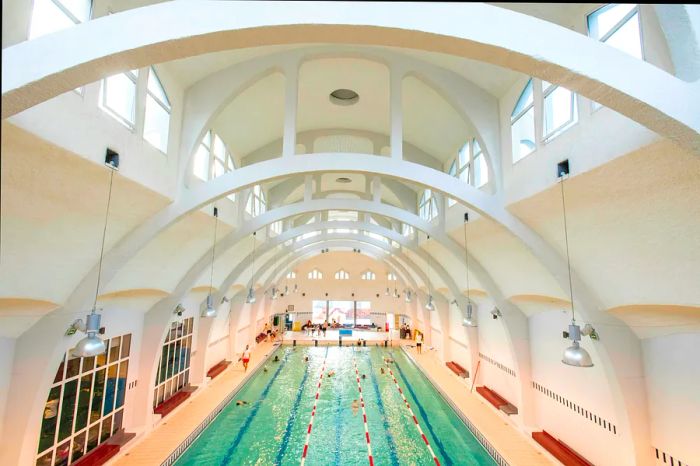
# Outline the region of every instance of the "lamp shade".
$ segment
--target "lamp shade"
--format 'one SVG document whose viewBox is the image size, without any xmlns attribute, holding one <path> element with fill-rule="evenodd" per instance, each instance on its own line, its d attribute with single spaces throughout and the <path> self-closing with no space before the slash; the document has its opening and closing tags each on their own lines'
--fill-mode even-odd
<svg viewBox="0 0 700 466">
<path fill-rule="evenodd" d="M 254 291 L 252 287 L 250 287 L 246 298 L 246 302 L 247 304 L 251 304 L 255 303 L 256 299 Z"/>
<path fill-rule="evenodd" d="M 425 306 L 426 309 L 430 311 L 434 311 L 435 310 L 435 306 L 434 304 L 432 295 L 428 295 L 428 300 Z"/>
<path fill-rule="evenodd" d="M 88 335 L 80 340 L 76 346 L 71 352 L 74 357 L 91 357 L 106 352 L 106 347 L 104 341 L 99 337 L 96 334 L 100 327 L 101 315 L 94 312 L 94 311 L 86 317 L 85 331 Z"/>
<path fill-rule="evenodd" d="M 217 313 L 217 312 L 213 305 L 213 300 L 212 295 L 208 295 L 206 309 L 203 310 L 201 314 L 202 317 L 215 317 Z"/>
<path fill-rule="evenodd" d="M 573 341 L 573 344 L 569 347 L 565 349 L 563 356 L 562 362 L 568 365 L 578 367 L 593 367 L 593 363 L 589 354 L 585 349 L 580 347 L 578 341 Z"/>
</svg>

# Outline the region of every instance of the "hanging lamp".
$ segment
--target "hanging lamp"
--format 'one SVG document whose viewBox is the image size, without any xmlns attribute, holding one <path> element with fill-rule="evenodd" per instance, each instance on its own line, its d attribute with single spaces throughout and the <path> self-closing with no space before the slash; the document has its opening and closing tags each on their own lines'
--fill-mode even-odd
<svg viewBox="0 0 700 466">
<path fill-rule="evenodd" d="M 468 212 L 465 212 L 464 217 L 464 230 L 465 252 L 466 286 L 467 284 L 467 302 L 466 315 L 463 321 L 463 325 L 467 327 L 475 327 L 476 323 L 473 314 L 473 306 L 470 297 L 469 274 L 469 268 L 468 261 L 469 255 L 468 251 L 467 234 Z"/>
<path fill-rule="evenodd" d="M 431 273 L 432 269 L 431 264 L 431 255 L 428 249 L 428 263 L 429 267 L 428 280 L 428 299 L 425 308 L 430 311 L 435 311 L 435 305 L 433 301 L 431 282 Z M 427 247 L 427 240 L 428 242 L 431 236 L 427 235 L 426 245 Z"/>
<path fill-rule="evenodd" d="M 214 230 L 214 234 L 212 250 L 211 266 L 210 277 L 210 286 L 209 293 L 206 300 L 206 308 L 201 312 L 201 317 L 207 318 L 216 316 L 217 312 L 214 306 L 212 293 L 213 289 L 213 275 L 214 269 L 215 251 L 217 235 L 218 219 L 218 210 L 215 206 L 213 210 L 215 221 Z"/>
<path fill-rule="evenodd" d="M 591 367 L 594 365 L 589 353 L 579 345 L 582 333 L 580 326 L 576 324 L 575 316 L 570 259 L 568 241 L 568 231 L 566 219 L 566 214 L 564 190 L 564 177 L 568 174 L 568 170 L 561 168 L 558 174 L 560 179 L 564 226 L 565 241 L 567 260 L 569 284 L 572 319 L 571 323 L 568 328 L 568 332 L 564 332 L 564 336 L 572 341 L 572 345 L 565 349 L 562 360 L 564 364 L 576 367 Z M 592 335 L 596 333 L 590 325 L 587 325 L 585 334 Z"/>
<path fill-rule="evenodd" d="M 255 303 L 256 299 L 255 294 L 253 288 L 253 281 L 254 275 L 255 261 L 256 257 L 255 256 L 256 236 L 256 232 L 253 232 L 253 262 L 251 270 L 251 275 L 250 284 L 247 296 L 245 301 L 247 304 L 251 304 Z"/>
<path fill-rule="evenodd" d="M 87 334 L 87 336 L 80 340 L 71 351 L 71 355 L 75 357 L 91 357 L 106 352 L 106 347 L 105 342 L 96 334 L 99 332 L 101 321 L 101 315 L 96 312 L 96 306 L 99 293 L 101 278 L 101 272 L 108 219 L 112 193 L 114 173 L 118 168 L 118 155 L 114 158 L 110 160 L 110 151 L 108 148 L 107 153 L 108 160 L 106 166 L 110 168 L 110 177 L 107 202 L 98 269 L 98 273 L 95 296 L 91 312 L 87 315 L 85 323 L 82 319 L 76 319 L 69 327 L 66 332 L 66 335 L 73 335 L 77 330 Z"/>
</svg>

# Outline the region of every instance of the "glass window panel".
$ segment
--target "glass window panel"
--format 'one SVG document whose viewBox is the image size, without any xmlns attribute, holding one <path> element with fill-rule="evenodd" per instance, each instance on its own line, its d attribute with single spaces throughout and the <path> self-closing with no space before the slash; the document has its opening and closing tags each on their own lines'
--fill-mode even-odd
<svg viewBox="0 0 700 466">
<path fill-rule="evenodd" d="M 55 376 L 54 381 L 54 383 L 61 382 L 59 381 L 63 380 L 65 365 L 65 354 L 60 364 Z"/>
<path fill-rule="evenodd" d="M 186 356 L 186 367 L 190 367 L 191 346 L 192 337 L 193 336 L 188 336 L 187 339 L 187 348 L 188 348 Z"/>
<path fill-rule="evenodd" d="M 193 171 L 194 175 L 204 181 L 208 180 L 209 176 L 209 151 L 204 145 L 200 145 L 196 153 L 194 158 Z"/>
<path fill-rule="evenodd" d="M 332 323 L 334 320 L 342 325 L 354 325 L 354 301 L 329 301 L 329 319 Z"/>
<path fill-rule="evenodd" d="M 87 357 L 83 358 L 82 365 L 82 373 L 84 373 L 93 370 L 95 366 L 95 358 L 96 357 L 92 356 L 91 357 Z"/>
<path fill-rule="evenodd" d="M 70 451 L 70 439 L 56 448 L 56 455 L 54 464 L 57 466 L 62 466 L 67 465 L 69 457 Z"/>
<path fill-rule="evenodd" d="M 474 163 L 475 179 L 476 187 L 480 187 L 486 184 L 489 180 L 488 167 L 485 158 L 483 154 L 479 154 L 474 158 Z"/>
<path fill-rule="evenodd" d="M 175 348 L 173 343 L 172 343 L 168 345 L 168 356 L 166 368 L 166 377 L 164 378 L 168 379 L 172 377 L 173 371 L 173 362 L 175 354 L 174 353 Z"/>
<path fill-rule="evenodd" d="M 79 375 L 80 371 L 80 366 L 81 358 L 69 357 L 67 364 L 66 371 L 66 379 L 68 379 Z"/>
<path fill-rule="evenodd" d="M 523 90 L 518 100 L 512 113 L 512 118 L 515 118 L 529 106 L 533 104 L 533 91 L 532 80 L 529 80 L 527 84 Z"/>
<path fill-rule="evenodd" d="M 124 336 L 123 335 L 122 339 L 121 358 L 125 358 L 129 356 L 130 352 L 131 334 L 128 334 Z"/>
<path fill-rule="evenodd" d="M 85 431 L 78 435 L 73 438 L 71 452 L 72 450 L 72 455 L 71 461 L 74 462 L 78 459 L 84 455 L 87 432 Z"/>
<path fill-rule="evenodd" d="M 180 373 L 178 377 L 178 389 L 184 386 L 184 373 Z"/>
<path fill-rule="evenodd" d="M 356 301 L 356 325 L 371 325 L 371 302 L 367 301 Z"/>
<path fill-rule="evenodd" d="M 34 0 L 34 7 L 32 12 L 31 25 L 29 39 L 33 39 L 44 35 L 74 26 L 75 22 L 71 19 L 51 0 Z"/>
<path fill-rule="evenodd" d="M 128 371 L 128 361 L 125 361 L 120 364 L 117 385 L 117 393 L 116 398 L 115 409 L 123 406 L 124 402 L 126 388 L 126 384 Z"/>
<path fill-rule="evenodd" d="M 112 416 L 109 416 L 103 420 L 102 423 L 102 428 L 100 438 L 100 443 L 104 442 L 106 439 L 110 437 L 111 433 Z"/>
<path fill-rule="evenodd" d="M 118 430 L 122 428 L 123 418 L 123 409 L 115 413 L 112 428 L 112 435 L 116 434 Z"/>
<path fill-rule="evenodd" d="M 135 109 L 136 83 L 124 73 L 122 73 L 105 78 L 103 88 L 103 105 L 130 125 L 134 124 Z"/>
<path fill-rule="evenodd" d="M 327 301 L 323 300 L 313 300 L 312 305 L 312 323 L 322 323 L 327 320 Z"/>
<path fill-rule="evenodd" d="M 637 4 L 611 4 L 597 10 L 588 16 L 589 35 L 598 40 L 604 36 L 609 32 L 630 12 L 636 8 Z"/>
<path fill-rule="evenodd" d="M 159 79 L 153 67 L 151 67 L 148 74 L 148 78 L 147 89 L 150 94 L 163 104 L 169 109 L 170 105 L 169 100 Z"/>
<path fill-rule="evenodd" d="M 118 361 L 120 356 L 121 341 L 121 337 L 118 337 L 110 339 L 109 358 L 110 363 Z"/>
<path fill-rule="evenodd" d="M 91 424 L 100 419 L 105 386 L 105 377 L 106 369 L 100 369 L 95 374 L 91 412 L 90 417 L 90 422 Z"/>
<path fill-rule="evenodd" d="M 103 415 L 107 415 L 113 411 L 116 395 L 116 390 L 118 371 L 118 364 L 113 364 L 108 367 L 108 372 L 105 387 L 104 402 Z"/>
<path fill-rule="evenodd" d="M 107 360 L 107 351 L 96 356 L 96 363 L 98 368 L 103 366 L 106 364 Z M 105 340 L 105 345 L 108 349 L 109 347 L 109 340 Z"/>
<path fill-rule="evenodd" d="M 170 120 L 170 113 L 157 102 L 151 95 L 147 95 L 146 102 L 143 137 L 156 148 L 163 152 L 167 152 Z"/>
<path fill-rule="evenodd" d="M 73 379 L 65 384 L 62 396 L 60 421 L 58 437 L 58 441 L 61 441 L 70 436 L 73 431 L 74 412 L 76 400 L 78 381 Z"/>
<path fill-rule="evenodd" d="M 215 135 L 214 138 L 213 155 L 214 153 L 215 158 L 222 162 L 222 166 L 224 165 L 226 156 L 226 150 L 225 145 L 222 139 L 217 135 Z"/>
<path fill-rule="evenodd" d="M 85 375 L 81 378 L 77 410 L 76 415 L 75 430 L 77 431 L 86 427 L 90 409 L 90 400 L 93 378 L 93 374 L 92 373 Z"/>
<path fill-rule="evenodd" d="M 462 168 L 466 166 L 469 162 L 469 142 L 466 142 L 459 152 L 458 155 L 459 168 Z"/>
<path fill-rule="evenodd" d="M 517 162 L 534 151 L 536 146 L 535 145 L 534 114 L 534 106 L 512 124 L 511 130 L 512 136 L 512 148 L 513 162 Z"/>
<path fill-rule="evenodd" d="M 225 169 L 224 164 L 220 160 L 215 158 L 213 162 L 213 177 L 216 178 L 224 174 L 225 173 Z"/>
<path fill-rule="evenodd" d="M 567 126 L 574 123 L 575 119 L 575 110 L 574 101 L 575 95 L 567 89 L 561 87 L 557 87 L 544 98 L 544 118 L 545 138 L 553 136 L 556 131 L 563 129 Z"/>
<path fill-rule="evenodd" d="M 100 426 L 101 425 L 97 424 L 90 428 L 88 432 L 87 445 L 87 450 L 89 451 L 93 449 L 97 446 L 98 442 L 99 430 Z"/>
<path fill-rule="evenodd" d="M 62 5 L 80 22 L 84 22 L 90 19 L 91 0 L 59 0 Z"/>
<path fill-rule="evenodd" d="M 184 374 L 185 376 L 185 385 L 187 385 L 189 381 L 189 370 L 186 370 Z"/>
<path fill-rule="evenodd" d="M 49 466 L 52 464 L 53 456 L 53 450 L 51 450 L 37 459 L 36 464 L 36 466 Z"/>
<path fill-rule="evenodd" d="M 635 14 L 619 29 L 608 38 L 605 43 L 631 55 L 637 58 L 642 59 L 642 54 L 638 14 Z"/>
<path fill-rule="evenodd" d="M 40 434 L 38 452 L 42 452 L 54 444 L 55 434 L 58 416 L 58 412 L 60 400 L 60 395 L 61 387 L 57 386 L 50 390 L 44 410 Z"/>
</svg>

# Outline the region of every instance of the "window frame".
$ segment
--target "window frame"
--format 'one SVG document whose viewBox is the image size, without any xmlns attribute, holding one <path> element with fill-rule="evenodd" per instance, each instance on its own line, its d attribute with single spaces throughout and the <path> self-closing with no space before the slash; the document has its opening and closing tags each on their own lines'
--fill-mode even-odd
<svg viewBox="0 0 700 466">
<path fill-rule="evenodd" d="M 556 138 L 558 136 L 578 123 L 578 94 L 571 90 L 560 85 L 540 80 L 542 92 L 542 133 L 543 131 L 542 142 L 545 144 Z M 547 112 L 545 103 L 547 98 L 553 94 L 559 88 L 566 90 L 571 94 L 570 111 L 569 120 L 566 122 L 551 130 L 547 134 L 546 130 Z M 545 83 L 549 85 L 545 89 Z"/>
<path fill-rule="evenodd" d="M 167 154 L 169 146 L 170 128 L 172 113 L 172 105 L 169 100 L 167 93 L 154 67 L 149 65 L 146 83 L 144 110 L 144 117 L 143 138 L 150 144 L 164 154 Z M 148 107 L 149 97 L 153 99 L 168 115 L 168 129 L 167 136 L 165 139 L 165 148 L 158 147 L 145 138 L 146 128 L 146 115 L 148 112 Z M 152 74 L 163 95 L 167 102 L 162 102 L 159 96 L 152 92 L 149 85 L 151 76 Z"/>
<path fill-rule="evenodd" d="M 533 111 L 533 126 L 532 130 L 534 146 L 530 152 L 524 155 L 521 155 L 518 148 L 518 157 L 516 161 L 514 152 L 515 148 L 511 146 L 511 157 L 513 164 L 514 164 L 526 158 L 537 150 L 537 132 L 536 130 L 537 114 L 535 103 L 536 102 L 535 95 L 534 78 L 530 77 L 520 93 L 511 113 L 510 120 L 511 141 L 512 141 L 513 131 L 513 126 L 531 110 Z M 531 102 L 523 107 L 517 114 L 515 112 L 525 95 L 528 88 L 530 88 Z"/>
<path fill-rule="evenodd" d="M 624 5 L 626 4 L 614 3 L 609 3 L 594 9 L 584 16 L 586 32 L 587 37 L 602 43 L 607 43 L 607 40 L 616 33 L 636 14 L 637 16 L 639 34 L 640 50 L 641 60 L 646 61 L 644 42 L 644 37 L 642 17 L 642 11 L 639 4 L 633 4 L 636 5 L 605 34 L 599 38 L 596 38 L 591 35 L 591 24 L 590 20 L 592 16 L 603 12 L 603 10 L 608 10 L 620 5 Z M 613 47 L 624 53 L 628 53 L 623 50 Z"/>
<path fill-rule="evenodd" d="M 108 114 L 128 128 L 131 132 L 135 132 L 138 109 L 137 107 L 138 93 L 139 69 L 134 70 L 129 70 L 106 77 L 102 79 L 101 86 L 100 107 Z M 109 78 L 122 74 L 132 81 L 134 86 L 133 109 L 133 122 L 128 121 L 115 110 L 110 107 L 107 103 L 108 85 L 107 83 Z"/>
<path fill-rule="evenodd" d="M 64 15 L 76 25 L 83 24 L 83 21 L 81 21 L 66 7 L 63 4 L 60 0 L 47 0 L 54 4 Z M 32 37 L 33 15 L 36 7 L 36 3 L 32 1 L 32 9 L 26 32 L 26 36 L 27 40 L 32 40 L 56 32 L 67 29 L 67 28 L 57 30 L 50 33 L 40 35 Z M 94 0 L 88 0 L 89 4 L 89 8 L 86 21 L 93 19 L 94 5 Z"/>
</svg>

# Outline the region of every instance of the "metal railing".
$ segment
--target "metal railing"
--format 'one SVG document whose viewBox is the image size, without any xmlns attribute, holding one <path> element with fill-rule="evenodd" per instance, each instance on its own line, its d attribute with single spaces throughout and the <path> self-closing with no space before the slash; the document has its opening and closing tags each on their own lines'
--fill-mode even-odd
<svg viewBox="0 0 700 466">
<path fill-rule="evenodd" d="M 421 370 L 422 373 L 433 387 L 453 410 L 467 427 L 472 434 L 499 466 L 509 466 L 509 464 L 491 444 L 472 422 L 467 418 L 449 397 L 438 385 L 426 371 Z M 416 361 L 411 354 L 407 352 L 405 348 L 401 345 L 401 349 L 404 353 L 412 362 L 416 367 L 420 368 L 420 365 Z"/>
<path fill-rule="evenodd" d="M 161 466 L 171 466 L 189 447 L 240 391 L 255 374 L 263 367 L 265 363 L 271 356 L 274 351 L 279 345 L 275 344 L 270 352 L 264 358 L 253 371 L 244 377 L 242 381 L 229 393 L 199 425 L 177 446 L 161 464 Z"/>
</svg>

